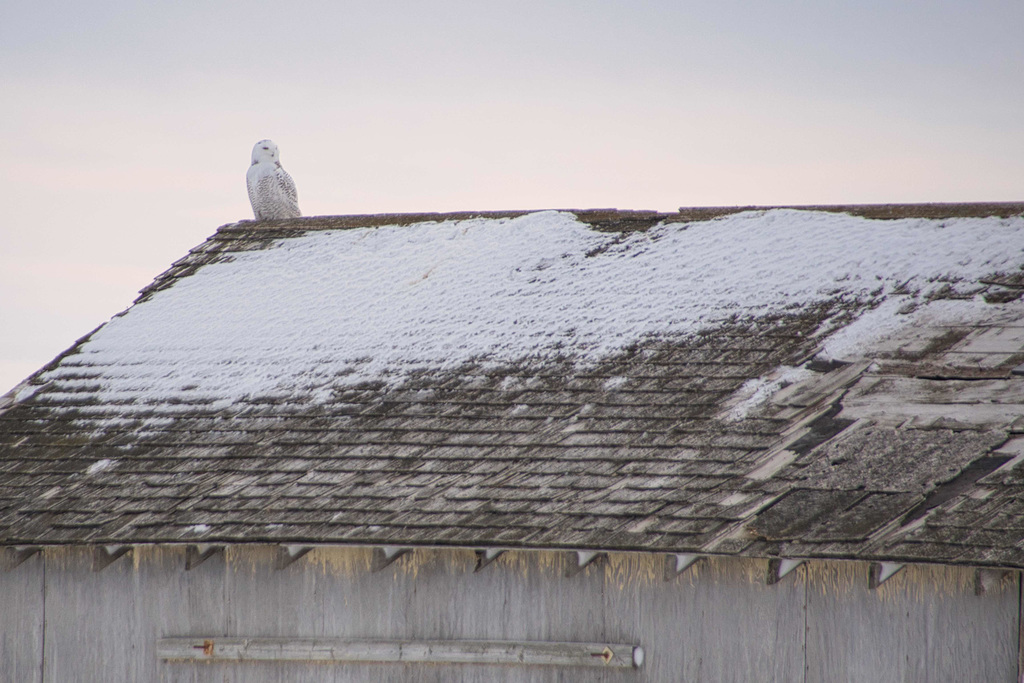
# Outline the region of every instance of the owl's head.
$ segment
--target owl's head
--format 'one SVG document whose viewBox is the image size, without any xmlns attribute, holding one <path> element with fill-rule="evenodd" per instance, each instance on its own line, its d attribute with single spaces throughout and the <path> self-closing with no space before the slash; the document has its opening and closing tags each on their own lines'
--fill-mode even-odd
<svg viewBox="0 0 1024 683">
<path fill-rule="evenodd" d="M 255 144 L 252 151 L 252 158 L 251 163 L 256 164 L 262 162 L 275 162 L 279 160 L 279 154 L 277 145 L 272 141 L 268 139 L 264 139 Z"/>
</svg>

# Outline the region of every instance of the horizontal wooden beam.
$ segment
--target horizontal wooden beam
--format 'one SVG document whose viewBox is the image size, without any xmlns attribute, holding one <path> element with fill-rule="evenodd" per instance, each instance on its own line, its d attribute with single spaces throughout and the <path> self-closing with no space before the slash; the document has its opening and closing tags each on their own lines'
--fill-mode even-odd
<svg viewBox="0 0 1024 683">
<path fill-rule="evenodd" d="M 974 586 L 976 595 L 980 596 L 998 589 L 1004 578 L 1011 574 L 1007 571 L 1002 569 L 980 568 L 975 569 L 975 579 Z"/>
<path fill-rule="evenodd" d="M 42 550 L 40 546 L 16 546 L 3 548 L 0 557 L 0 566 L 7 570 L 12 570 L 17 567 Z"/>
<path fill-rule="evenodd" d="M 502 554 L 506 551 L 499 549 L 488 548 L 486 549 L 479 549 L 475 551 L 476 557 L 477 559 L 474 572 L 478 572 L 488 566 Z"/>
<path fill-rule="evenodd" d="M 291 545 L 282 545 L 277 547 L 277 552 L 275 560 L 275 566 L 277 570 L 282 570 L 290 566 L 310 552 L 313 546 Z"/>
<path fill-rule="evenodd" d="M 188 545 L 186 548 L 186 563 L 185 567 L 186 571 L 193 570 L 215 554 L 224 552 L 225 546 L 203 545 Z"/>
<path fill-rule="evenodd" d="M 108 546 L 98 546 L 93 548 L 93 558 L 92 567 L 93 571 L 97 572 L 101 571 L 123 556 L 132 552 L 132 547 L 127 545 L 112 545 Z"/>
<path fill-rule="evenodd" d="M 590 566 L 605 561 L 607 554 L 606 552 L 589 550 L 580 550 L 568 552 L 568 561 L 564 575 L 567 579 L 580 573 Z"/>
<path fill-rule="evenodd" d="M 682 573 L 694 565 L 697 561 L 701 559 L 701 555 L 689 553 L 675 553 L 665 555 L 664 576 L 665 580 L 669 581 L 674 579 Z"/>
<path fill-rule="evenodd" d="M 373 549 L 371 561 L 371 572 L 378 572 L 389 566 L 399 558 L 408 553 L 411 552 L 412 548 L 395 546 L 381 546 Z"/>
<path fill-rule="evenodd" d="M 873 590 L 877 588 L 886 581 L 904 568 L 904 564 L 891 562 L 878 562 L 869 564 L 869 588 Z"/>
<path fill-rule="evenodd" d="M 805 560 L 799 559 L 771 558 L 769 561 L 766 582 L 767 585 L 773 585 L 779 583 L 786 575 L 790 573 L 802 564 Z"/>
<path fill-rule="evenodd" d="M 643 664 L 644 654 L 642 647 L 626 644 L 524 641 L 441 640 L 386 640 L 197 637 L 193 638 L 165 638 L 157 641 L 157 657 L 166 660 L 206 661 L 305 661 L 328 662 L 414 662 L 450 664 L 544 665 L 578 667 L 635 668 Z"/>
</svg>

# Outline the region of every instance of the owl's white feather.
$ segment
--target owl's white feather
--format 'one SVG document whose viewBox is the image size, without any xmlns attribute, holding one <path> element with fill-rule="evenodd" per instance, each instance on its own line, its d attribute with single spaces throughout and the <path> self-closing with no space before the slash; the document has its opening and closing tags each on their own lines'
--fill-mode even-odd
<svg viewBox="0 0 1024 683">
<path fill-rule="evenodd" d="M 256 220 L 292 218 L 301 216 L 297 201 L 297 191 L 293 180 L 280 164 L 278 146 L 272 140 L 261 140 L 255 144 L 252 151 L 251 164 L 246 175 L 249 197 Z"/>
</svg>

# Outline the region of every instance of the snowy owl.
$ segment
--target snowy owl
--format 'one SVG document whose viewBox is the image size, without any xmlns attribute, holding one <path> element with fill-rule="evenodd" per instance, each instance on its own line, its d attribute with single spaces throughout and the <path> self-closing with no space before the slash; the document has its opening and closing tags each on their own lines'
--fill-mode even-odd
<svg viewBox="0 0 1024 683">
<path fill-rule="evenodd" d="M 292 179 L 281 165 L 277 146 L 273 141 L 264 139 L 256 143 L 252 151 L 251 164 L 246 174 L 248 193 L 256 220 L 278 219 L 299 217 L 301 213 L 298 207 L 296 187 Z"/>
</svg>

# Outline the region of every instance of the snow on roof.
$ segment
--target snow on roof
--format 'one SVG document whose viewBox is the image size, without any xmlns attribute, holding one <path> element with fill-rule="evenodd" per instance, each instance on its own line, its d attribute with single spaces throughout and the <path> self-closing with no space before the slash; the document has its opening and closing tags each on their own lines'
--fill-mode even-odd
<svg viewBox="0 0 1024 683">
<path fill-rule="evenodd" d="M 138 302 L 0 401 L 0 543 L 308 542 L 634 550 L 802 558 L 817 557 L 1024 567 L 1020 530 L 1005 520 L 1024 514 L 1024 402 L 1024 204 L 993 206 L 864 207 L 883 221 L 818 210 L 686 211 L 670 214 L 593 211 L 487 215 L 322 217 L 224 226 L 148 286 Z"/>
<path fill-rule="evenodd" d="M 1024 217 L 873 220 L 842 214 L 781 209 L 745 212 L 702 222 L 661 224 L 643 233 L 598 232 L 569 213 L 547 211 L 511 218 L 458 220 L 366 228 L 313 231 L 278 240 L 273 248 L 234 254 L 230 260 L 209 264 L 114 318 L 39 380 L 78 377 L 85 366 L 101 400 L 154 403 L 172 396 L 209 400 L 225 406 L 248 396 L 303 395 L 315 401 L 336 387 L 368 380 L 400 381 L 412 370 L 451 368 L 470 359 L 498 362 L 557 354 L 591 362 L 649 336 L 693 333 L 719 323 L 839 298 L 873 308 L 858 322 L 823 340 L 826 353 L 840 357 L 854 355 L 870 340 L 930 316 L 986 305 L 972 296 L 980 277 L 1019 268 L 1024 250 Z M 966 299 L 949 302 L 949 289 Z"/>
</svg>

